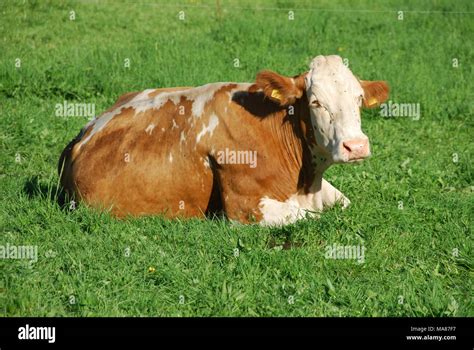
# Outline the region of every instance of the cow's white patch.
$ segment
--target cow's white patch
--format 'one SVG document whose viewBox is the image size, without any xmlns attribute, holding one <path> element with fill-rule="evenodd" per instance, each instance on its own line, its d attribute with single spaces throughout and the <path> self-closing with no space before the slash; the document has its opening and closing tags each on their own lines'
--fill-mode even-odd
<svg viewBox="0 0 474 350">
<path fill-rule="evenodd" d="M 148 95 L 156 89 L 148 89 L 135 96 L 132 100 L 110 112 L 103 113 L 100 117 L 93 120 L 87 124 L 84 130 L 84 134 L 88 128 L 92 126 L 92 130 L 86 138 L 80 142 L 79 147 L 80 148 L 90 140 L 95 134 L 103 129 L 112 118 L 121 113 L 122 109 L 125 109 L 131 107 L 135 108 L 135 105 L 140 103 L 140 102 L 149 98 Z"/>
<path fill-rule="evenodd" d="M 157 89 L 145 89 L 145 90 L 135 96 L 130 102 L 137 103 L 141 101 L 145 100 L 145 101 L 149 99 L 149 94 L 155 91 Z"/>
<path fill-rule="evenodd" d="M 289 224 L 305 217 L 308 210 L 302 207 L 294 194 L 284 202 L 266 197 L 262 198 L 259 203 L 259 208 L 263 216 L 262 220 L 260 221 L 260 225 L 267 226 L 279 226 Z"/>
<path fill-rule="evenodd" d="M 195 123 L 194 124 L 195 118 L 192 116 L 190 116 L 187 120 L 187 122 L 190 128 L 194 127 Z"/>
<path fill-rule="evenodd" d="M 103 114 L 100 118 L 97 118 L 88 123 L 84 129 L 83 128 L 84 132 L 83 134 L 91 127 L 93 128 L 92 129 L 88 136 L 79 144 L 79 148 L 80 148 L 89 141 L 91 137 L 102 129 L 114 116 L 118 114 L 117 110 L 116 110 L 112 112 L 107 112 Z"/>
<path fill-rule="evenodd" d="M 196 88 L 188 90 L 185 95 L 189 99 L 194 101 L 192 107 L 192 115 L 195 117 L 200 118 L 204 111 L 206 103 L 213 98 L 215 93 L 220 89 L 230 84 L 236 84 L 234 83 L 222 82 L 220 83 L 215 83 L 207 84 L 203 86 Z M 239 83 L 235 88 L 228 92 L 229 95 L 236 91 L 248 90 L 248 88 L 253 84 L 249 83 Z"/>
<path fill-rule="evenodd" d="M 322 179 L 322 184 L 321 188 L 323 207 L 327 208 L 331 207 L 338 203 L 340 203 L 343 209 L 347 208 L 351 204 L 350 200 L 341 193 L 338 189 L 333 186 L 327 181 L 324 179 Z"/>
<path fill-rule="evenodd" d="M 200 139 L 209 132 L 211 135 L 212 136 L 214 129 L 218 126 L 219 122 L 218 117 L 214 114 L 212 114 L 209 119 L 209 122 L 208 126 L 203 125 L 203 128 L 199 133 L 196 138 L 196 143 L 199 143 Z"/>
<path fill-rule="evenodd" d="M 98 118 L 94 119 L 85 126 L 81 132 L 83 136 L 91 126 L 93 128 L 87 137 L 79 143 L 79 148 L 86 144 L 93 136 L 104 128 L 112 118 L 119 114 L 126 108 L 134 108 L 134 117 L 151 109 L 160 109 L 166 102 L 171 101 L 176 105 L 180 103 L 182 97 L 183 98 L 193 101 L 192 108 L 192 116 L 200 118 L 204 110 L 206 104 L 213 98 L 215 93 L 220 89 L 231 83 L 218 82 L 208 84 L 194 88 L 183 88 L 182 90 L 170 91 L 166 91 L 159 93 L 151 99 L 148 95 L 157 89 L 147 89 L 137 95 L 131 100 L 112 111 L 104 113 Z M 253 84 L 244 83 L 236 85 L 238 86 L 231 92 L 247 89 Z M 173 128 L 179 127 L 173 119 Z M 195 122 L 191 119 L 190 124 Z"/>
<path fill-rule="evenodd" d="M 86 132 L 97 120 L 98 119 L 92 119 L 94 120 L 90 120 L 81 130 L 78 136 L 79 139 L 82 139 L 83 136 Z"/>
<path fill-rule="evenodd" d="M 168 158 L 170 163 L 174 162 L 173 161 L 173 157 L 170 151 L 169 156 Z"/>
<path fill-rule="evenodd" d="M 170 100 L 176 105 L 180 102 L 181 94 L 187 90 L 178 91 L 164 92 L 158 94 L 152 98 L 143 98 L 134 102 L 133 106 L 135 110 L 135 115 L 148 111 L 150 109 L 160 109 L 164 104 Z M 155 89 L 151 90 L 155 92 Z M 149 94 L 147 92 L 146 96 Z"/>
<path fill-rule="evenodd" d="M 152 133 L 154 128 L 155 128 L 155 124 L 151 123 L 153 124 L 149 124 L 145 130 L 145 132 L 149 135 L 153 134 Z"/>
<path fill-rule="evenodd" d="M 133 107 L 135 110 L 135 114 L 140 113 L 148 108 L 148 106 L 153 99 L 149 99 L 149 94 L 154 91 L 156 90 L 154 89 L 146 89 L 133 98 L 131 101 L 124 105 L 123 104 L 123 108 L 127 108 L 125 106 L 129 107 Z"/>
<path fill-rule="evenodd" d="M 109 112 L 103 113 L 100 117 L 93 120 L 87 125 L 87 129 L 83 129 L 83 134 L 92 126 L 92 130 L 86 138 L 79 143 L 79 148 L 86 144 L 95 134 L 103 129 L 113 117 L 120 114 L 125 109 L 130 107 L 134 109 L 134 117 L 151 109 L 160 109 L 167 101 L 172 101 L 175 105 L 179 104 L 182 97 L 187 99 L 193 101 L 192 112 L 195 117 L 200 117 L 204 109 L 206 103 L 213 97 L 215 92 L 229 83 L 211 83 L 199 87 L 173 91 L 169 91 L 161 92 L 152 98 L 148 97 L 150 93 L 156 91 L 156 89 L 147 89 L 137 95 L 130 101 Z"/>
<path fill-rule="evenodd" d="M 301 194 L 297 193 L 290 196 L 287 200 L 283 202 L 267 197 L 262 198 L 259 203 L 259 208 L 263 217 L 259 225 L 270 226 L 279 226 L 289 224 L 304 218 L 308 215 L 312 217 L 317 217 L 324 207 L 330 207 L 339 202 L 345 209 L 351 202 L 339 191 L 323 178 L 321 184 L 321 188 L 318 192 L 314 183 L 310 188 L 309 194 Z"/>
<path fill-rule="evenodd" d="M 219 83 L 212 84 L 208 84 L 200 87 L 200 93 L 196 95 L 191 93 L 188 97 L 193 97 L 192 114 L 195 117 L 200 118 L 204 110 L 206 103 L 211 99 L 212 99 L 216 91 L 221 88 L 225 86 L 225 84 Z"/>
<path fill-rule="evenodd" d="M 139 106 L 135 107 L 138 113 L 145 111 L 151 108 L 158 109 L 162 107 L 167 101 L 171 100 L 176 105 L 184 98 L 193 102 L 192 107 L 192 115 L 196 117 L 200 117 L 204 110 L 206 103 L 213 98 L 216 91 L 228 84 L 226 83 L 219 82 L 217 83 L 212 83 L 197 87 L 174 91 L 164 92 L 157 95 L 154 98 L 147 101 L 140 101 Z"/>
</svg>

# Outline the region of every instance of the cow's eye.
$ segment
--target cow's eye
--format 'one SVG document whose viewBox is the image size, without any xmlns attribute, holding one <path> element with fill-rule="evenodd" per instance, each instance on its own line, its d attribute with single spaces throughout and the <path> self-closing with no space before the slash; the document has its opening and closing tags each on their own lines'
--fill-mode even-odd
<svg viewBox="0 0 474 350">
<path fill-rule="evenodd" d="M 322 106 L 319 101 L 315 99 L 315 101 L 314 99 L 311 103 L 311 106 L 317 108 L 322 107 Z"/>
</svg>

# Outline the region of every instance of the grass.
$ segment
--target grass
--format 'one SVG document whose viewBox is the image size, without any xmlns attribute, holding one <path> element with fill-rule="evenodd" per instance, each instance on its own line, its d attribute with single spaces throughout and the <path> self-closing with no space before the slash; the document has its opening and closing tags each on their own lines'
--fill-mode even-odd
<svg viewBox="0 0 474 350">
<path fill-rule="evenodd" d="M 403 1 L 370 2 L 328 1 L 223 1 L 219 10 L 213 1 L 183 1 L 184 6 L 162 3 L 42 1 L 3 2 L 0 6 L 0 147 L 0 245 L 38 245 L 38 261 L 0 259 L 0 316 L 437 316 L 473 316 L 472 270 L 473 164 L 472 47 L 474 6 L 468 1 L 419 1 L 415 6 Z M 320 54 L 338 54 L 349 59 L 352 72 L 365 79 L 385 79 L 392 85 L 391 101 L 421 104 L 421 118 L 382 118 L 377 111 L 363 111 L 363 128 L 371 140 L 373 157 L 358 166 L 343 165 L 331 167 L 325 177 L 351 199 L 352 205 L 347 210 L 331 209 L 318 220 L 307 220 L 282 228 L 262 228 L 254 225 L 236 226 L 221 220 L 170 220 L 154 217 L 119 221 L 82 206 L 73 211 L 61 208 L 56 201 L 58 179 L 55 168 L 61 151 L 86 122 L 85 118 L 61 118 L 54 115 L 56 103 L 71 102 L 95 103 L 97 112 L 107 109 L 120 94 L 152 87 L 198 85 L 215 81 L 252 81 L 259 70 L 268 68 L 289 76 L 305 71 L 310 58 Z M 365 246 L 365 262 L 325 259 L 325 247 L 332 244 Z M 288 9 L 295 10 L 295 21 L 288 21 Z M 185 21 L 178 20 L 178 11 L 184 10 Z M 398 10 L 404 10 L 404 20 L 397 20 Z M 76 20 L 69 20 L 70 11 L 75 10 Z M 130 58 L 130 68 L 124 68 L 124 59 Z M 234 58 L 240 59 L 240 67 L 234 67 Z M 459 67 L 453 67 L 453 58 L 458 58 Z M 22 67 L 14 67 L 19 57 Z"/>
</svg>

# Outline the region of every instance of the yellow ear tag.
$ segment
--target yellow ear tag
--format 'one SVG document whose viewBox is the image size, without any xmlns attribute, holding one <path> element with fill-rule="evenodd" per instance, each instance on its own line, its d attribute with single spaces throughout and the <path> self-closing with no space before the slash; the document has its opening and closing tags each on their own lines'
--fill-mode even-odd
<svg viewBox="0 0 474 350">
<path fill-rule="evenodd" d="M 281 96 L 278 90 L 277 89 L 273 89 L 271 95 L 271 97 L 277 99 L 277 100 L 281 100 Z"/>
<path fill-rule="evenodd" d="M 378 102 L 379 101 L 375 98 L 373 97 L 369 99 L 367 105 L 370 106 L 376 105 Z"/>
</svg>

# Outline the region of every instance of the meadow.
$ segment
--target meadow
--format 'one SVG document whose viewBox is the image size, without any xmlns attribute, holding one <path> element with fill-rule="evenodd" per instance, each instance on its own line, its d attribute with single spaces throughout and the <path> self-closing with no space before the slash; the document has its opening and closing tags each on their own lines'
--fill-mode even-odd
<svg viewBox="0 0 474 350">
<path fill-rule="evenodd" d="M 473 70 L 474 4 L 469 1 L 359 1 L 179 1 L 10 1 L 0 3 L 0 246 L 34 246 L 37 250 L 37 260 L 0 258 L 0 316 L 474 316 L 472 221 L 474 210 L 473 155 Z M 58 205 L 57 161 L 63 148 L 87 122 L 86 117 L 62 117 L 55 114 L 58 103 L 93 103 L 97 115 L 109 107 L 122 94 L 154 87 L 195 86 L 217 81 L 251 82 L 259 70 L 268 69 L 290 76 L 306 71 L 311 58 L 320 54 L 338 54 L 346 60 L 354 74 L 366 80 L 387 80 L 391 86 L 391 102 L 419 104 L 419 117 L 382 116 L 379 109 L 363 111 L 362 126 L 371 141 L 372 157 L 359 165 L 333 165 L 324 176 L 353 202 L 348 209 L 331 208 L 317 220 L 305 220 L 282 228 L 232 224 L 222 219 L 169 220 L 158 217 L 119 220 L 81 205 L 74 209 Z M 326 258 L 326 247 L 336 244 L 364 247 L 364 261 Z"/>
</svg>

